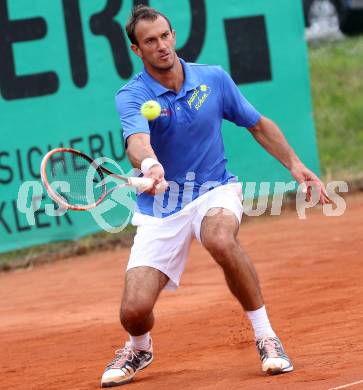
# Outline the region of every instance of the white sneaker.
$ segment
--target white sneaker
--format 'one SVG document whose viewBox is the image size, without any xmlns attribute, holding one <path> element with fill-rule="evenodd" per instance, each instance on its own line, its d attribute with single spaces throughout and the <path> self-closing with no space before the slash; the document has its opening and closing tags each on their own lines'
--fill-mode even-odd
<svg viewBox="0 0 363 390">
<path fill-rule="evenodd" d="M 152 343 L 150 340 L 150 346 L 149 350 L 135 350 L 131 344 L 131 342 L 126 342 L 125 346 L 115 352 L 116 356 L 107 366 L 102 376 L 101 383 L 101 387 L 110 387 L 117 386 L 131 382 L 137 372 L 145 368 L 150 365 L 153 359 L 153 354 Z"/>
<path fill-rule="evenodd" d="M 256 340 L 256 346 L 259 353 L 262 364 L 262 371 L 272 375 L 280 374 L 289 372 L 293 370 L 293 366 L 291 361 L 285 352 L 281 342 L 278 337 L 264 337 Z"/>
</svg>

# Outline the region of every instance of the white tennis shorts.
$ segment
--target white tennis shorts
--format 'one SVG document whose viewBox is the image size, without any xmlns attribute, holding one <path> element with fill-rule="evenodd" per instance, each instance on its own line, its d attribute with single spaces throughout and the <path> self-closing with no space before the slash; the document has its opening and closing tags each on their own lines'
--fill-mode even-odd
<svg viewBox="0 0 363 390">
<path fill-rule="evenodd" d="M 170 278 L 165 288 L 171 290 L 175 290 L 179 285 L 181 277 L 185 267 L 192 238 L 195 237 L 200 243 L 200 231 L 202 220 L 207 213 L 212 208 L 223 208 L 225 213 L 236 216 L 240 224 L 243 212 L 242 203 L 242 189 L 240 183 L 233 183 L 218 187 L 204 194 L 193 201 L 180 211 L 165 218 L 159 218 L 141 214 L 135 213 L 132 220 L 132 224 L 137 227 L 137 231 L 131 251 L 129 260 L 127 270 L 142 266 L 146 266 L 158 269 Z"/>
</svg>

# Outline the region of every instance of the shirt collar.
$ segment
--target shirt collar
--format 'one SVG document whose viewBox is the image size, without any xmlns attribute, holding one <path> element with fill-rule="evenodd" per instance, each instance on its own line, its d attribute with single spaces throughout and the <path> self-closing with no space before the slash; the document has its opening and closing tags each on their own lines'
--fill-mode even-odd
<svg viewBox="0 0 363 390">
<path fill-rule="evenodd" d="M 184 75 L 185 77 L 182 89 L 184 89 L 186 92 L 194 89 L 200 85 L 200 81 L 197 74 L 191 65 L 180 58 L 180 61 L 183 67 L 184 71 Z"/>
<path fill-rule="evenodd" d="M 186 62 L 180 58 L 179 59 L 183 67 L 184 72 L 184 76 L 185 76 L 183 85 L 181 90 L 179 94 L 184 90 L 186 92 L 194 89 L 200 85 L 199 79 L 196 73 L 193 68 Z M 142 74 L 143 79 L 152 90 L 157 97 L 171 90 L 162 85 L 149 74 L 144 67 Z"/>
</svg>

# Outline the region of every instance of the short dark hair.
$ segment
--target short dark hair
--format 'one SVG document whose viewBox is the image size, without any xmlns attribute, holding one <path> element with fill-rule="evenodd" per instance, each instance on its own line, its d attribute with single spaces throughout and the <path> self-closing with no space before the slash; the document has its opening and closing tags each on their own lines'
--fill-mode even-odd
<svg viewBox="0 0 363 390">
<path fill-rule="evenodd" d="M 164 18 L 168 23 L 171 32 L 172 31 L 172 27 L 169 19 L 163 14 L 151 7 L 141 4 L 134 7 L 131 15 L 126 25 L 126 31 L 129 38 L 132 44 L 138 44 L 135 33 L 136 24 L 141 20 L 145 20 L 154 21 L 160 16 Z"/>
</svg>

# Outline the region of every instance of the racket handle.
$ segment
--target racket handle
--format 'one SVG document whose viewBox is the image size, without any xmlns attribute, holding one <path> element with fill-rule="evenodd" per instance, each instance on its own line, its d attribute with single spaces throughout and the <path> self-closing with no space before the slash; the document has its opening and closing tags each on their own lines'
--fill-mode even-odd
<svg viewBox="0 0 363 390">
<path fill-rule="evenodd" d="M 150 178 L 142 177 L 129 177 L 128 180 L 128 184 L 131 186 L 135 187 L 138 191 L 143 192 L 148 190 L 152 188 L 154 184 L 154 180 Z M 156 187 L 156 194 L 165 192 L 168 187 L 168 183 L 164 180 L 163 182 L 159 183 Z"/>
</svg>

